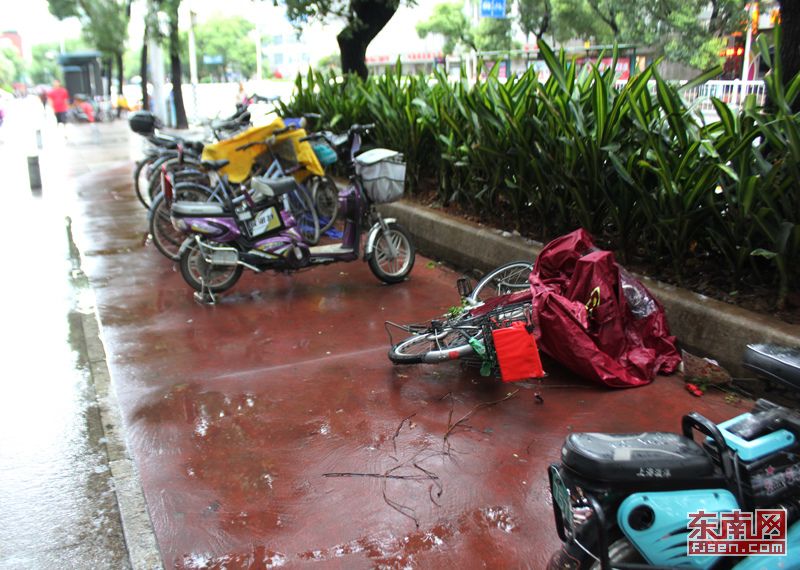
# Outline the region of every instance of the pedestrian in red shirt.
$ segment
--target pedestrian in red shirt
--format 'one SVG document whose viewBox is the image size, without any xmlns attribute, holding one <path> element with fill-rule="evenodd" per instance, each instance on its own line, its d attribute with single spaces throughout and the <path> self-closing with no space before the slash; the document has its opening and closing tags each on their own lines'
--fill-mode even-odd
<svg viewBox="0 0 800 570">
<path fill-rule="evenodd" d="M 57 79 L 53 81 L 53 89 L 47 92 L 47 97 L 50 101 L 58 124 L 63 126 L 64 130 L 66 130 L 67 115 L 69 96 L 68 92 Z"/>
</svg>

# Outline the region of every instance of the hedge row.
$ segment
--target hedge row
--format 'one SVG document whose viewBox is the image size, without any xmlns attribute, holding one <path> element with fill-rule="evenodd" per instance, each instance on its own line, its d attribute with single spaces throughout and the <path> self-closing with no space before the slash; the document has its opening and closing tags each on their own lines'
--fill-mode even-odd
<svg viewBox="0 0 800 570">
<path fill-rule="evenodd" d="M 717 75 L 715 70 L 680 88 L 660 78 L 655 63 L 621 86 L 615 85 L 614 66 L 602 73 L 594 68 L 577 69 L 573 62 L 540 42 L 540 52 L 551 73 L 543 84 L 533 69 L 519 76 L 500 81 L 494 70 L 473 86 L 465 80 L 452 82 L 439 70 L 431 77 L 405 76 L 393 71 L 363 80 L 315 73 L 297 79 L 295 96 L 281 111 L 288 117 L 307 112 L 321 113 L 324 124 L 343 129 L 354 123 L 376 123 L 375 143 L 404 152 L 408 165 L 408 181 L 412 194 L 423 179 L 433 177 L 437 202 L 475 212 L 544 242 L 582 226 L 615 251 L 622 262 L 641 255 L 659 268 L 669 263 L 679 283 L 687 262 L 705 257 L 724 262 L 732 291 L 740 278 L 759 279 L 767 286 L 779 286 L 781 305 L 787 292 L 798 287 L 800 252 L 800 118 L 789 109 L 800 90 L 800 75 L 784 87 L 778 62 L 765 80 L 770 108 L 759 108 L 750 96 L 736 112 L 713 98 L 719 120 L 705 125 L 694 107 L 684 104 L 680 91 Z M 764 44 L 762 56 L 771 59 Z"/>
</svg>

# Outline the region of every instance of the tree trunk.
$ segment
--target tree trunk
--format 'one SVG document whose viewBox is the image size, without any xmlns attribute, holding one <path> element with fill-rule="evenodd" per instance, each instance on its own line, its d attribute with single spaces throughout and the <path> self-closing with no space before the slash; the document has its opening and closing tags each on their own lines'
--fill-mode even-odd
<svg viewBox="0 0 800 570">
<path fill-rule="evenodd" d="M 188 129 L 188 122 L 182 92 L 181 64 L 179 55 L 171 53 L 170 57 L 171 61 L 171 69 L 172 91 L 173 103 L 175 107 L 175 127 L 178 129 Z"/>
<path fill-rule="evenodd" d="M 123 53 L 117 53 L 115 57 L 116 57 L 117 72 L 117 95 L 119 96 L 123 94 L 124 73 L 123 68 Z"/>
<path fill-rule="evenodd" d="M 103 89 L 103 95 L 109 99 L 111 95 L 112 84 L 113 68 L 113 59 L 109 57 L 109 58 L 104 59 L 103 65 L 105 70 L 106 82 L 105 89 Z"/>
<path fill-rule="evenodd" d="M 123 83 L 124 79 L 123 66 L 123 57 L 122 53 L 117 53 L 115 57 L 117 65 L 117 99 L 119 100 L 123 93 Z M 121 116 L 122 109 L 117 105 L 117 119 Z"/>
<path fill-rule="evenodd" d="M 779 53 L 782 71 L 782 77 L 784 86 L 795 77 L 800 70 L 800 3 L 796 0 L 780 0 L 781 42 Z M 800 112 L 800 96 L 792 103 L 792 111 L 796 113 Z"/>
<path fill-rule="evenodd" d="M 352 0 L 351 6 L 354 16 L 345 28 L 338 34 L 337 39 L 340 48 L 342 69 L 344 74 L 352 72 L 363 78 L 368 76 L 365 58 L 367 48 L 370 43 L 385 26 L 397 10 L 400 0 Z"/>
<path fill-rule="evenodd" d="M 148 90 L 147 86 L 148 82 L 148 43 L 147 32 L 145 32 L 144 40 L 141 52 L 141 68 L 140 73 L 141 81 L 142 103 L 142 110 L 150 110 L 150 104 Z"/>
<path fill-rule="evenodd" d="M 178 22 L 177 5 L 175 6 L 175 12 L 170 18 L 170 27 L 169 36 L 171 68 L 172 96 L 175 109 L 175 127 L 179 129 L 188 129 L 188 122 L 182 92 L 182 72 L 180 58 L 180 44 Z"/>
</svg>

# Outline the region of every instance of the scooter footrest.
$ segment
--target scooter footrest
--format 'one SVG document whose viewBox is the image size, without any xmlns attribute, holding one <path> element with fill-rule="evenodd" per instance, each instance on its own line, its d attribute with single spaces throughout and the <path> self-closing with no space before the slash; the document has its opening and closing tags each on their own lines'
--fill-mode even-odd
<svg viewBox="0 0 800 570">
<path fill-rule="evenodd" d="M 673 483 L 680 480 L 693 481 L 713 474 L 715 469 L 713 461 L 698 443 L 682 435 L 663 432 L 652 432 L 636 434 L 577 433 L 568 436 L 562 449 L 562 463 L 571 470 L 585 477 L 610 482 L 636 481 L 641 482 L 669 479 Z"/>
</svg>

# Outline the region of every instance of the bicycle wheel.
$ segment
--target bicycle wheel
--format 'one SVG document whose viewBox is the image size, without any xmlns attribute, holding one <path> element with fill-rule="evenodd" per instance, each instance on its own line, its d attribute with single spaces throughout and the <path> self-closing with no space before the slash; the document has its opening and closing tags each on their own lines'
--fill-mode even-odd
<svg viewBox="0 0 800 570">
<path fill-rule="evenodd" d="M 388 355 L 389 359 L 395 364 L 435 364 L 451 360 L 464 358 L 476 353 L 469 343 L 470 338 L 480 338 L 481 328 L 467 328 L 453 327 L 446 324 L 441 327 L 433 327 L 430 331 L 408 338 L 390 348 Z"/>
<path fill-rule="evenodd" d="M 184 233 L 176 229 L 172 224 L 163 193 L 158 195 L 152 204 L 149 219 L 149 230 L 154 244 L 159 251 L 169 259 L 175 261 L 179 258 L 178 254 L 181 245 L 186 237 Z M 173 189 L 174 196 L 176 201 L 206 201 L 211 198 L 212 192 L 209 188 L 195 184 L 178 184 Z"/>
<path fill-rule="evenodd" d="M 135 192 L 139 200 L 145 208 L 149 210 L 152 202 L 151 196 L 145 191 L 149 186 L 149 179 L 151 174 L 151 170 L 153 165 L 159 157 L 159 155 L 148 155 L 137 163 L 133 175 Z"/>
<path fill-rule="evenodd" d="M 203 168 L 200 160 L 190 157 L 185 157 L 181 160 L 176 155 L 156 162 L 151 169 L 150 176 L 148 182 L 148 194 L 152 200 L 164 190 L 161 187 L 161 180 L 162 166 L 166 168 L 168 172 L 175 173 L 186 170 L 198 172 L 203 172 Z"/>
<path fill-rule="evenodd" d="M 387 225 L 387 231 L 379 230 L 376 238 L 373 252 L 368 261 L 369 266 L 374 275 L 384 282 L 390 284 L 402 282 L 412 270 L 415 260 L 415 246 L 409 232 L 399 224 L 392 222 Z"/>
<path fill-rule="evenodd" d="M 469 304 L 474 305 L 499 295 L 523 291 L 530 287 L 529 277 L 534 267 L 534 262 L 519 260 L 501 266 L 491 271 L 481 279 L 466 299 Z"/>
<path fill-rule="evenodd" d="M 308 186 L 309 192 L 317 211 L 320 225 L 320 235 L 323 235 L 332 227 L 338 216 L 339 210 L 339 192 L 335 182 L 327 175 L 323 177 L 317 176 L 311 177 Z"/>
<path fill-rule="evenodd" d="M 212 293 L 224 292 L 234 286 L 242 274 L 243 266 L 238 264 L 226 265 L 208 263 L 196 243 L 195 243 L 184 251 L 180 258 L 180 270 L 185 281 L 194 289 L 199 292 L 206 291 Z M 208 242 L 209 246 L 222 245 L 214 242 Z"/>
<path fill-rule="evenodd" d="M 312 201 L 303 185 L 298 187 L 288 195 L 289 208 L 297 223 L 306 243 L 311 246 L 315 245 L 319 242 L 320 234 L 320 227 L 317 213 Z"/>
</svg>

